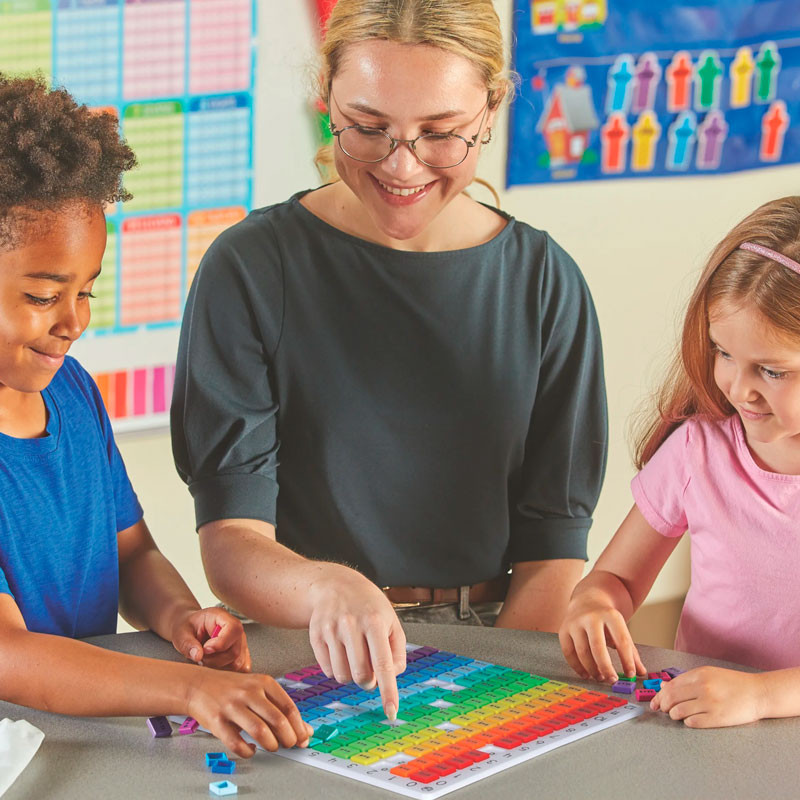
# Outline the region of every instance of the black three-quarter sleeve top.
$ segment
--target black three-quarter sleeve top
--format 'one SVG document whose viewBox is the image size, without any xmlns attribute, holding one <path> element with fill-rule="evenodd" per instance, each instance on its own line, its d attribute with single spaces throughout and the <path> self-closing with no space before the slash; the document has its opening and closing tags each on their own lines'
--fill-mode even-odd
<svg viewBox="0 0 800 800">
<path fill-rule="evenodd" d="M 306 557 L 350 563 L 380 585 L 458 586 L 496 577 L 512 562 L 560 558 L 586 558 L 586 538 L 604 474 L 607 444 L 607 418 L 600 337 L 591 295 L 575 263 L 548 235 L 514 219 L 491 241 L 472 248 L 441 252 L 400 251 L 365 241 L 332 227 L 301 206 L 298 194 L 289 201 L 258 210 L 222 234 L 206 253 L 192 286 L 183 320 L 172 409 L 172 435 L 176 463 L 194 498 L 197 526 L 222 518 L 251 518 L 275 523 L 278 540 Z"/>
</svg>

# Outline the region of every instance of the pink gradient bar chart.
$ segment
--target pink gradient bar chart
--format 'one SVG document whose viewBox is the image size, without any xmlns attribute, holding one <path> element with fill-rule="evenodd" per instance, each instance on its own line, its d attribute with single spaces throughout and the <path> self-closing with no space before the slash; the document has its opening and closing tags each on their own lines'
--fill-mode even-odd
<svg viewBox="0 0 800 800">
<path fill-rule="evenodd" d="M 181 312 L 182 224 L 179 214 L 165 214 L 154 216 L 132 218 L 123 222 L 122 237 L 121 298 L 120 322 L 123 327 L 178 320 Z"/>
<path fill-rule="evenodd" d="M 123 94 L 126 99 L 136 99 L 148 97 L 170 97 L 184 94 L 186 82 L 185 66 L 186 58 L 186 16 L 187 4 L 182 0 L 126 0 L 124 11 L 125 34 L 123 48 Z"/>
<path fill-rule="evenodd" d="M 248 0 L 194 0 L 191 4 L 189 62 L 189 90 L 191 94 L 207 94 L 248 89 L 250 85 L 252 68 L 250 43 L 253 33 L 252 3 Z"/>
</svg>

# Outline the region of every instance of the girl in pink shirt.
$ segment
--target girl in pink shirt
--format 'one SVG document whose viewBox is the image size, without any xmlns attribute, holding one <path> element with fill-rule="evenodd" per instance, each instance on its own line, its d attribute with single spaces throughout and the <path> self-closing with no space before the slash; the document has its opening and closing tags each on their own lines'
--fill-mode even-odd
<svg viewBox="0 0 800 800">
<path fill-rule="evenodd" d="M 638 473 L 632 484 L 635 504 L 590 573 L 575 588 L 559 635 L 565 658 L 580 676 L 610 681 L 618 679 L 607 646 L 616 647 L 626 676 L 647 673 L 625 623 L 645 598 L 659 572 L 684 532 L 690 531 L 692 574 L 676 640 L 676 648 L 769 671 L 754 674 L 708 666 L 692 670 L 663 685 L 650 705 L 693 728 L 742 724 L 762 718 L 800 716 L 800 497 L 800 197 L 787 197 L 764 205 L 738 224 L 714 250 L 688 305 L 679 353 L 658 396 L 658 410 L 639 436 L 636 449 Z"/>
</svg>

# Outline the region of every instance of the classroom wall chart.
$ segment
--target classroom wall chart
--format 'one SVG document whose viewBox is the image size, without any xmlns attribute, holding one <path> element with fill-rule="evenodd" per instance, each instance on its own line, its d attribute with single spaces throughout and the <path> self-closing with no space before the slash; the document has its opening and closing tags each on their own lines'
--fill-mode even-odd
<svg viewBox="0 0 800 800">
<path fill-rule="evenodd" d="M 518 96 L 511 110 L 507 185 L 622 177 L 680 175 L 732 171 L 800 161 L 800 2 L 796 0 L 537 0 L 514 0 L 515 67 L 522 79 Z"/>
<path fill-rule="evenodd" d="M 137 155 L 139 166 L 124 179 L 134 199 L 107 210 L 108 242 L 101 274 L 95 284 L 92 323 L 71 351 L 96 378 L 116 431 L 167 425 L 181 315 L 187 292 L 204 251 L 219 232 L 245 216 L 252 203 L 252 158 L 256 12 L 254 0 L 0 0 L 0 72 L 19 74 L 39 71 L 91 107 L 112 110 L 119 118 L 123 134 Z"/>
</svg>

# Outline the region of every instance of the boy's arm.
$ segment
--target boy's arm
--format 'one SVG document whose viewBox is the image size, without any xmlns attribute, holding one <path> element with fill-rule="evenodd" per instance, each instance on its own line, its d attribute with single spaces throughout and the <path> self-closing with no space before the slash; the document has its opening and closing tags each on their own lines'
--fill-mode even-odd
<svg viewBox="0 0 800 800">
<path fill-rule="evenodd" d="M 0 700 L 58 713 L 80 716 L 146 716 L 176 714 L 193 716 L 225 743 L 233 752 L 244 757 L 252 756 L 253 750 L 238 734 L 243 729 L 269 750 L 286 741 L 289 747 L 307 740 L 309 731 L 294 705 L 277 682 L 268 676 L 223 672 L 195 666 L 113 652 L 70 638 L 28 631 L 18 607 L 10 594 L 0 594 Z"/>
<path fill-rule="evenodd" d="M 676 546 L 681 537 L 665 537 L 650 526 L 635 504 L 591 571 L 575 588 L 559 635 L 565 656 L 572 667 L 584 677 L 590 676 L 612 682 L 617 676 L 608 651 L 608 643 L 617 648 L 625 674 L 632 675 L 645 671 L 627 628 L 626 622 L 643 602 L 665 562 Z"/>
<path fill-rule="evenodd" d="M 140 520 L 134 525 L 118 533 L 120 597 L 120 613 L 126 621 L 139 630 L 149 629 L 170 642 L 176 620 L 198 610 L 200 606 L 188 587 L 174 567 L 158 549 L 144 521 Z"/>
<path fill-rule="evenodd" d="M 118 534 L 120 598 L 120 613 L 130 624 L 139 629 L 149 629 L 173 644 L 178 651 L 195 662 L 216 667 L 225 667 L 247 672 L 252 667 L 249 651 L 241 622 L 221 609 L 200 610 L 198 602 L 175 568 L 158 549 L 144 521 L 140 521 Z M 218 636 L 213 636 L 218 624 L 220 630 Z"/>
</svg>

